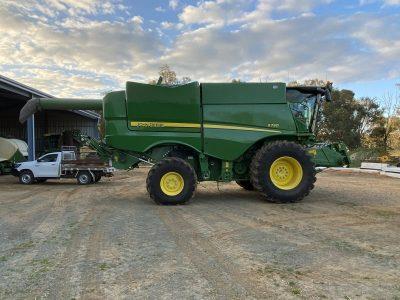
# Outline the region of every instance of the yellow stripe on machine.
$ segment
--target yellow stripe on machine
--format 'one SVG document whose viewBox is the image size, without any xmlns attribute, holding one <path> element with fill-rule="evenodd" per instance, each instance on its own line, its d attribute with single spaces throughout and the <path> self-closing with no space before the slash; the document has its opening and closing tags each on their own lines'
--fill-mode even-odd
<svg viewBox="0 0 400 300">
<path fill-rule="evenodd" d="M 252 127 L 236 126 L 225 125 L 211 124 L 206 123 L 205 125 L 204 123 L 204 128 L 210 129 L 208 128 L 215 129 L 221 129 L 236 130 L 253 131 L 270 132 L 277 133 L 281 133 L 281 131 L 268 129 Z"/>
<path fill-rule="evenodd" d="M 164 122 L 143 122 L 131 121 L 130 124 L 133 127 L 146 127 L 151 128 L 158 127 L 162 128 L 164 127 L 185 128 L 200 128 L 201 126 L 200 124 L 196 123 L 184 123 Z"/>
<path fill-rule="evenodd" d="M 132 127 L 149 128 L 201 128 L 201 124 L 197 123 L 187 123 L 165 122 L 159 122 L 131 121 L 130 124 Z M 226 125 L 212 124 L 206 123 L 202 126 L 207 129 L 221 129 L 234 130 L 253 131 L 266 132 L 281 133 L 281 131 L 277 130 L 260 128 L 254 127 L 236 126 Z"/>
</svg>

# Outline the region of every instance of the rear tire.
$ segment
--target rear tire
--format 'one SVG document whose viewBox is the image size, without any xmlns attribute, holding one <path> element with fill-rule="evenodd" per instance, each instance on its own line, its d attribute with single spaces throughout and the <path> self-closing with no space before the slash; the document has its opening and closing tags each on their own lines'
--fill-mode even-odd
<svg viewBox="0 0 400 300">
<path fill-rule="evenodd" d="M 239 186 L 248 191 L 253 191 L 254 189 L 254 187 L 250 180 L 236 180 L 236 182 Z"/>
<path fill-rule="evenodd" d="M 33 173 L 31 171 L 27 170 L 23 171 L 22 171 L 19 176 L 19 182 L 22 184 L 31 184 L 33 183 L 35 179 Z"/>
<path fill-rule="evenodd" d="M 92 175 L 87 171 L 80 171 L 77 176 L 77 180 L 78 184 L 82 185 L 86 185 L 91 183 L 93 179 L 92 180 Z"/>
<path fill-rule="evenodd" d="M 259 149 L 252 161 L 250 171 L 250 175 L 253 186 L 265 196 L 268 201 L 278 203 L 287 203 L 299 201 L 309 194 L 314 187 L 316 171 L 314 165 L 310 157 L 302 146 L 294 142 L 284 141 L 277 141 L 268 144 Z"/>
<path fill-rule="evenodd" d="M 173 205 L 185 203 L 191 199 L 195 191 L 197 182 L 196 174 L 192 166 L 183 159 L 173 157 L 171 158 L 166 158 L 156 163 L 149 172 L 146 182 L 147 189 L 151 198 L 158 204 L 171 204 Z"/>
</svg>

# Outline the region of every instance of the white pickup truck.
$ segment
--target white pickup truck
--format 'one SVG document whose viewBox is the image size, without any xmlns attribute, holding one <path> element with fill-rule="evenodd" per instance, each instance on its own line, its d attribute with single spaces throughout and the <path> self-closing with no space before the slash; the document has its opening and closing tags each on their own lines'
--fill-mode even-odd
<svg viewBox="0 0 400 300">
<path fill-rule="evenodd" d="M 76 178 L 79 184 L 88 184 L 98 182 L 102 176 L 112 176 L 115 169 L 107 165 L 99 159 L 77 159 L 74 151 L 60 151 L 46 154 L 34 161 L 23 162 L 14 165 L 12 172 L 13 175 L 18 177 L 21 184 L 31 184 L 35 182 L 41 183 L 49 179 L 72 178 Z"/>
</svg>

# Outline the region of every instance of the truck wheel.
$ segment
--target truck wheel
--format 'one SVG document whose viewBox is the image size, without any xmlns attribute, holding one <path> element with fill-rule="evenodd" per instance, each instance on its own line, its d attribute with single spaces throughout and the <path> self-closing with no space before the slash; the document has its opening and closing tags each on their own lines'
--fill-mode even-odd
<svg viewBox="0 0 400 300">
<path fill-rule="evenodd" d="M 246 190 L 251 191 L 255 190 L 254 189 L 254 187 L 250 180 L 236 180 L 236 183 L 241 187 Z"/>
<path fill-rule="evenodd" d="M 22 171 L 19 176 L 19 182 L 23 184 L 32 184 L 34 181 L 34 176 L 32 172 L 28 170 L 24 170 L 26 171 Z"/>
<path fill-rule="evenodd" d="M 80 171 L 77 176 L 77 180 L 78 184 L 84 185 L 89 184 L 92 182 L 92 175 L 87 171 Z"/>
<path fill-rule="evenodd" d="M 303 147 L 296 143 L 287 141 L 276 141 L 262 147 L 253 158 L 251 165 L 250 172 L 251 181 L 254 187 L 267 197 L 268 201 L 279 203 L 286 203 L 299 201 L 309 194 L 314 187 L 316 179 L 315 175 L 316 173 L 313 162 Z"/>
<path fill-rule="evenodd" d="M 146 183 L 147 189 L 151 198 L 158 204 L 182 204 L 190 200 L 193 195 L 196 188 L 197 178 L 194 170 L 191 165 L 182 159 L 173 157 L 174 158 L 166 158 L 156 163 L 149 172 Z"/>
</svg>

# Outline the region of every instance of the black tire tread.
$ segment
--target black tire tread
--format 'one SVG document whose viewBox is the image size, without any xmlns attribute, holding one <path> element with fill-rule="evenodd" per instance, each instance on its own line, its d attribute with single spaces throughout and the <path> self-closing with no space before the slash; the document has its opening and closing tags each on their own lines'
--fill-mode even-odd
<svg viewBox="0 0 400 300">
<path fill-rule="evenodd" d="M 150 170 L 147 177 L 146 182 L 146 188 L 149 194 L 150 198 L 154 200 L 157 204 L 183 204 L 190 200 L 193 196 L 196 189 L 197 179 L 196 174 L 191 165 L 184 160 L 180 158 L 174 157 L 167 157 L 157 162 Z M 187 172 L 194 174 L 188 183 L 189 187 L 188 196 L 183 200 L 178 202 L 160 201 L 157 197 L 153 188 L 152 185 L 155 180 L 154 178 L 159 170 L 159 169 L 167 165 L 171 165 L 180 167 Z"/>
<path fill-rule="evenodd" d="M 266 144 L 259 149 L 254 156 L 251 162 L 250 167 L 250 175 L 251 181 L 255 189 L 261 192 L 266 197 L 269 202 L 278 203 L 290 203 L 297 202 L 301 200 L 308 195 L 313 188 L 316 181 L 316 172 L 314 164 L 311 159 L 311 156 L 306 152 L 302 146 L 297 143 L 284 140 L 286 141 L 276 141 Z M 271 196 L 263 187 L 260 181 L 262 177 L 260 175 L 263 165 L 262 167 L 263 158 L 270 152 L 279 149 L 286 149 L 290 148 L 303 153 L 305 158 L 305 166 L 302 167 L 311 168 L 311 176 L 306 177 L 306 187 L 295 199 L 285 200 Z"/>
<path fill-rule="evenodd" d="M 236 180 L 236 182 L 239 186 L 248 191 L 252 191 L 256 189 L 254 187 L 250 180 Z"/>
</svg>

